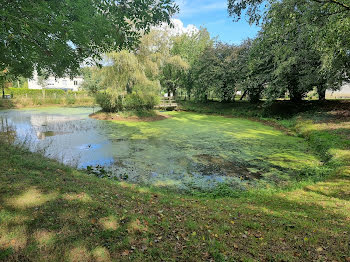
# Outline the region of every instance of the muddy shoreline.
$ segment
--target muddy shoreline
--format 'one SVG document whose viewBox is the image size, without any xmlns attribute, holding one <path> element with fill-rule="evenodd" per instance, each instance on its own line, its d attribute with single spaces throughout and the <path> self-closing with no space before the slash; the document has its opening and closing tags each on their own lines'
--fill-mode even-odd
<svg viewBox="0 0 350 262">
<path fill-rule="evenodd" d="M 119 113 L 110 113 L 99 112 L 91 114 L 90 113 L 89 117 L 94 119 L 101 120 L 122 121 L 135 122 L 151 122 L 164 120 L 170 118 L 171 116 L 158 113 L 157 114 L 153 116 L 141 117 L 135 115 L 126 117 L 118 114 Z"/>
</svg>

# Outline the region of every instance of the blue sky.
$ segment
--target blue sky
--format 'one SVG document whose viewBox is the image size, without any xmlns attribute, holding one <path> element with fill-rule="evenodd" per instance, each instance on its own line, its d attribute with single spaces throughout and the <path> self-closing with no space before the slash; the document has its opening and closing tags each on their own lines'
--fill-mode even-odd
<svg viewBox="0 0 350 262">
<path fill-rule="evenodd" d="M 180 13 L 174 16 L 183 22 L 185 27 L 192 24 L 199 28 L 201 26 L 206 27 L 210 33 L 212 37 L 218 36 L 221 41 L 233 44 L 240 44 L 245 38 L 257 36 L 256 35 L 259 29 L 257 26 L 250 26 L 243 17 L 239 22 L 235 22 L 228 16 L 227 7 L 227 0 L 176 0 L 176 1 L 180 8 Z"/>
</svg>

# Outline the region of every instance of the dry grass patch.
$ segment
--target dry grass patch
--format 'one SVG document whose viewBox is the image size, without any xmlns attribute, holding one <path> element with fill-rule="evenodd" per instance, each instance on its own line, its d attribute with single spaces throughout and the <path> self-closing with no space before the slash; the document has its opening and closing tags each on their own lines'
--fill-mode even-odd
<svg viewBox="0 0 350 262">
<path fill-rule="evenodd" d="M 36 188 L 30 188 L 20 195 L 19 196 L 10 198 L 6 201 L 8 205 L 13 206 L 13 207 L 22 209 L 35 207 L 40 206 L 44 204 L 49 201 L 53 200 L 57 198 L 57 193 L 51 193 L 45 194 Z"/>
<path fill-rule="evenodd" d="M 93 257 L 96 262 L 110 262 L 111 260 L 110 254 L 107 248 L 101 247 L 96 247 L 92 252 Z"/>
<path fill-rule="evenodd" d="M 68 256 L 68 261 L 71 262 L 87 262 L 92 261 L 90 252 L 88 251 L 86 247 L 82 246 L 78 246 L 80 247 L 76 247 L 70 250 Z"/>
<path fill-rule="evenodd" d="M 87 203 L 87 202 L 91 202 L 92 200 L 92 199 L 87 193 L 83 192 L 79 193 L 68 193 L 63 196 L 63 198 L 69 201 L 73 201 L 75 200 Z"/>
<path fill-rule="evenodd" d="M 131 222 L 128 226 L 128 229 L 127 229 L 129 233 L 141 233 L 148 232 L 148 227 L 146 225 L 142 224 L 140 220 L 139 219 L 135 219 L 135 220 Z"/>
<path fill-rule="evenodd" d="M 118 219 L 113 216 L 109 216 L 109 217 L 102 218 L 99 220 L 99 224 L 101 225 L 104 230 L 117 230 L 119 227 Z"/>
</svg>

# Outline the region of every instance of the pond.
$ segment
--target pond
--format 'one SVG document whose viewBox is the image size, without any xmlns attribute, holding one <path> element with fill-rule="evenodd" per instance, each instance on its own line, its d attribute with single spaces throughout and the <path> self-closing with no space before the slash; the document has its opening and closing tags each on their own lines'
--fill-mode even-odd
<svg viewBox="0 0 350 262">
<path fill-rule="evenodd" d="M 294 179 L 304 171 L 320 164 L 319 160 L 311 154 L 307 144 L 303 139 L 287 135 L 280 131 L 257 122 L 243 119 L 214 116 L 185 112 L 166 112 L 171 116 L 167 120 L 152 122 L 123 122 L 96 120 L 88 117 L 94 109 L 88 108 L 46 108 L 40 109 L 10 110 L 0 111 L 0 131 L 12 142 L 23 145 L 66 164 L 98 173 L 98 170 L 106 171 L 108 175 L 119 180 L 126 180 L 130 182 L 158 186 L 172 187 L 185 190 L 194 188 L 202 190 L 210 189 L 223 182 L 233 188 L 242 189 L 270 184 L 284 184 Z"/>
</svg>

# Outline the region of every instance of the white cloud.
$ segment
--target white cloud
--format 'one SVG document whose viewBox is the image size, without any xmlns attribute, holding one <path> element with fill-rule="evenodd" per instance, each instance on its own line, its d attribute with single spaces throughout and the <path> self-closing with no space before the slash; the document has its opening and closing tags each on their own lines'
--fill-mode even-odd
<svg viewBox="0 0 350 262">
<path fill-rule="evenodd" d="M 169 34 L 173 36 L 178 35 L 187 34 L 191 35 L 199 31 L 199 30 L 195 25 L 191 24 L 184 26 L 183 22 L 179 19 L 178 19 L 172 18 L 174 19 L 171 19 L 173 26 L 174 27 L 170 27 L 168 24 L 164 23 L 159 27 L 161 30 L 165 30 L 169 32 Z"/>
</svg>

